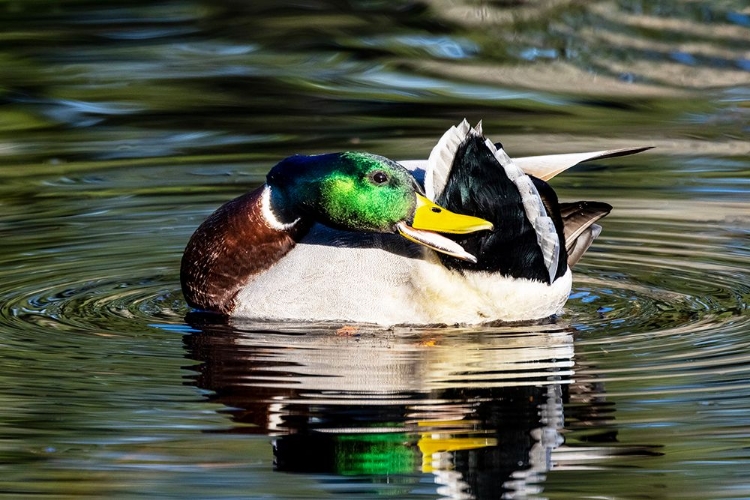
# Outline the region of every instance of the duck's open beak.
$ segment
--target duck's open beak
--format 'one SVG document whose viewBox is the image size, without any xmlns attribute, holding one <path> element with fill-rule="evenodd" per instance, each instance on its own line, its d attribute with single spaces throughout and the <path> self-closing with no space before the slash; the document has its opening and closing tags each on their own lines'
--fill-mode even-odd
<svg viewBox="0 0 750 500">
<path fill-rule="evenodd" d="M 425 197 L 417 193 L 417 202 L 414 217 L 411 226 L 402 221 L 395 226 L 401 235 L 410 240 L 451 256 L 464 260 L 476 263 L 476 257 L 468 253 L 457 243 L 437 233 L 465 234 L 483 230 L 493 230 L 493 224 L 481 218 L 454 213 L 434 203 Z"/>
</svg>

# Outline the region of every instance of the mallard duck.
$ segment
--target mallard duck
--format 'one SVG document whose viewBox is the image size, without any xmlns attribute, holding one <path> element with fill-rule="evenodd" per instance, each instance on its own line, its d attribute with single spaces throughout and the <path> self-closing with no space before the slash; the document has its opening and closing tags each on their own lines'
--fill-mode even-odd
<svg viewBox="0 0 750 500">
<path fill-rule="evenodd" d="M 370 153 L 352 152 L 286 158 L 269 171 L 264 185 L 223 205 L 195 231 L 188 243 L 181 264 L 181 285 L 188 305 L 199 310 L 235 317 L 266 320 L 331 321 L 384 324 L 476 324 L 485 322 L 538 320 L 560 313 L 572 287 L 571 269 L 602 229 L 595 223 L 612 209 L 609 204 L 598 202 L 560 203 L 546 180 L 582 161 L 635 153 L 648 148 L 632 148 L 577 154 L 511 159 L 502 148 L 484 137 L 480 125 L 472 129 L 466 120 L 444 133 L 427 160 L 397 162 Z"/>
</svg>

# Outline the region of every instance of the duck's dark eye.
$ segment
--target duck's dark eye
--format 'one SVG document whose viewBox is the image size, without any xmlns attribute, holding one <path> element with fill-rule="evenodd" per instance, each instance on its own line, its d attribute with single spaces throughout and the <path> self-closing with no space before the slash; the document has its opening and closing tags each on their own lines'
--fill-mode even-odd
<svg viewBox="0 0 750 500">
<path fill-rule="evenodd" d="M 376 171 L 371 174 L 371 178 L 374 183 L 379 185 L 387 183 L 389 179 L 388 175 L 385 172 L 381 171 Z"/>
</svg>

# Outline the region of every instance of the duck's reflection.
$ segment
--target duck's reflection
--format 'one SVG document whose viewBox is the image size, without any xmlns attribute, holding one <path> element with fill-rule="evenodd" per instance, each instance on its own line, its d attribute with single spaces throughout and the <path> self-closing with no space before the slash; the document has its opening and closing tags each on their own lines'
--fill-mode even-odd
<svg viewBox="0 0 750 500">
<path fill-rule="evenodd" d="M 202 362 L 196 384 L 214 392 L 212 399 L 231 408 L 238 432 L 273 434 L 277 470 L 350 475 L 425 477 L 419 473 L 432 473 L 436 493 L 443 498 L 511 498 L 539 492 L 546 472 L 552 467 L 552 453 L 562 445 L 563 405 L 570 399 L 574 362 L 572 333 L 553 324 L 526 328 L 485 328 L 480 331 L 407 329 L 369 331 L 361 327 L 299 326 L 297 330 L 270 324 L 212 324 L 198 315 L 191 322 L 198 332 L 185 337 L 192 357 Z"/>
</svg>

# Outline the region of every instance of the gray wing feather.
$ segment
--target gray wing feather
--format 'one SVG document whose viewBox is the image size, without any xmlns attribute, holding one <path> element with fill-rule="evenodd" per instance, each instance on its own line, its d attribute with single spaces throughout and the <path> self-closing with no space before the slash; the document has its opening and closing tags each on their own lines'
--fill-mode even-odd
<svg viewBox="0 0 750 500">
<path fill-rule="evenodd" d="M 564 225 L 564 233 L 566 249 L 568 253 L 568 264 L 571 268 L 577 263 L 601 231 L 601 226 L 595 223 L 609 213 L 612 207 L 606 203 L 581 201 L 583 202 L 565 203 L 560 204 L 560 210 Z"/>
</svg>

